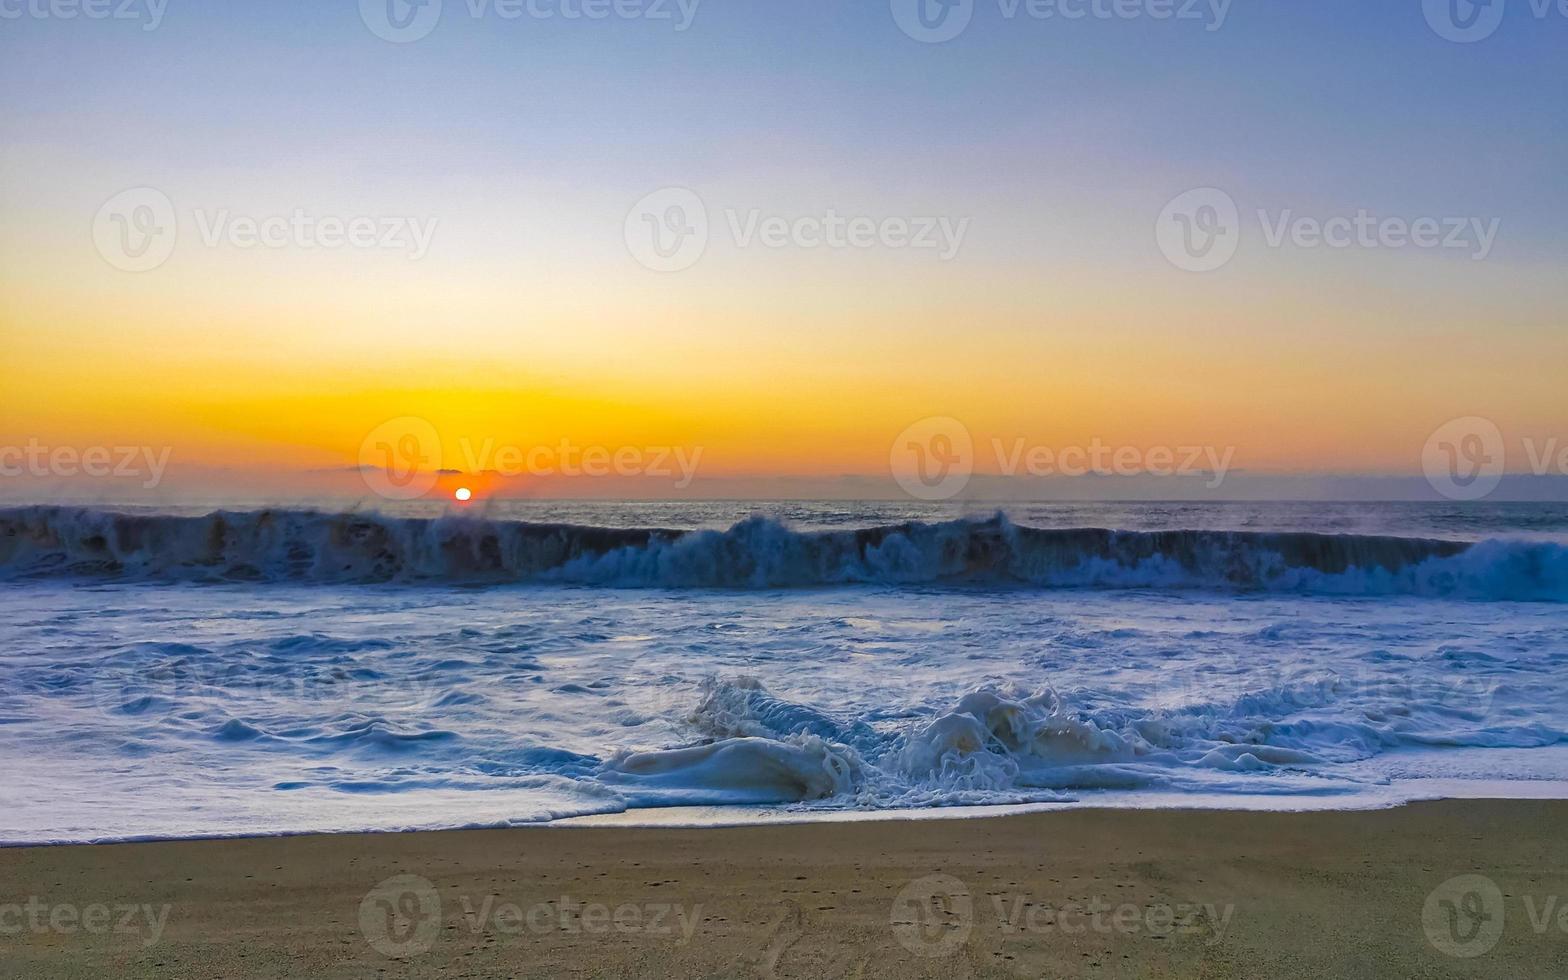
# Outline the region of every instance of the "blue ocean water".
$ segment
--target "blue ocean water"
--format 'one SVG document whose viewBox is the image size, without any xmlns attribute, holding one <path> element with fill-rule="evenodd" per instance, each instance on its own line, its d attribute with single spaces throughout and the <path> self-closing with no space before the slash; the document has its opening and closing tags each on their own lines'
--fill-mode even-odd
<svg viewBox="0 0 1568 980">
<path fill-rule="evenodd" d="M 0 652 L 0 843 L 497 825 L 676 806 L 744 806 L 792 816 L 1005 804 L 1165 805 L 1230 799 L 1275 807 L 1379 805 L 1436 793 L 1552 794 L 1568 783 L 1568 506 L 1540 504 L 1038 504 L 979 514 L 898 503 L 513 503 L 460 512 L 422 505 L 391 512 L 350 512 L 325 501 L 313 508 L 14 509 L 0 512 L 0 622 L 11 641 Z"/>
</svg>

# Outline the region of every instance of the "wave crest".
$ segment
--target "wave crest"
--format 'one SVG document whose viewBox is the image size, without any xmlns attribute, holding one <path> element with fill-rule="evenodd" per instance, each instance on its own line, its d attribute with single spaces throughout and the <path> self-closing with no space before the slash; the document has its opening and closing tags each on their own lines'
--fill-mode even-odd
<svg viewBox="0 0 1568 980">
<path fill-rule="evenodd" d="M 625 587 L 757 589 L 872 584 L 1007 584 L 1042 587 L 1239 589 L 1354 595 L 1423 595 L 1568 602 L 1568 549 L 1555 543 L 1497 540 L 1474 543 L 1371 535 L 1191 530 L 1036 529 L 1014 525 L 1004 516 L 933 523 L 909 523 L 842 531 L 799 532 L 769 518 L 751 518 L 724 531 L 614 528 L 516 522 L 454 516 L 431 519 L 287 510 L 219 512 L 197 517 L 126 514 L 88 508 L 36 507 L 0 511 L 0 577 L 98 576 L 155 580 L 498 583 L 553 582 Z"/>
</svg>

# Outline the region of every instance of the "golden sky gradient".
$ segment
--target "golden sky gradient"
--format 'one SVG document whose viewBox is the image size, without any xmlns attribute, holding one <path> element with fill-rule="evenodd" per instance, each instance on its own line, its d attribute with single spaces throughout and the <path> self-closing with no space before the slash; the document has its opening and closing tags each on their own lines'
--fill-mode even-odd
<svg viewBox="0 0 1568 980">
<path fill-rule="evenodd" d="M 282 486 L 356 465 L 366 435 L 390 418 L 422 417 L 441 435 L 444 467 L 465 468 L 462 444 L 701 447 L 704 474 L 775 478 L 887 477 L 892 442 L 909 424 L 935 415 L 960 419 L 979 444 L 1234 447 L 1236 468 L 1284 474 L 1417 474 L 1427 436 L 1456 416 L 1490 418 L 1510 440 L 1568 438 L 1568 284 L 1562 254 L 1564 133 L 1539 124 L 1559 107 L 1560 52 L 1543 32 L 1513 31 L 1471 51 L 1440 41 L 1410 12 L 1370 10 L 1356 32 L 1312 6 L 1234 22 L 1212 35 L 1171 25 L 1108 25 L 1065 44 L 1048 32 L 979 27 L 952 45 L 923 46 L 899 35 L 883 7 L 805 14 L 714 8 L 690 33 L 549 23 L 528 34 L 461 20 L 406 48 L 372 37 L 351 8 L 289 4 L 244 15 L 192 8 L 143 37 L 111 26 L 25 20 L 0 38 L 0 79 L 12 94 L 0 124 L 0 444 L 169 446 L 179 488 L 198 492 L 217 469 Z M 1266 247 L 1255 211 L 1328 218 L 1364 208 L 1386 217 L 1459 216 L 1498 223 L 1486 260 L 1443 249 Z M 961 249 L 946 262 L 928 250 L 744 246 L 731 239 L 729 213 L 807 217 L 830 210 L 845 216 L 938 216 L 967 223 Z M 199 232 L 213 214 L 262 218 L 298 210 L 320 217 L 408 217 L 437 222 L 427 255 L 382 249 L 242 248 Z M 1195 275 L 1166 261 L 1153 229 L 1168 201 L 1201 186 L 1227 187 L 1243 216 L 1242 248 L 1223 269 Z M 681 272 L 651 272 L 629 251 L 624 224 L 639 199 L 668 186 L 694 189 L 708 206 L 712 240 L 701 260 Z M 175 206 L 180 240 L 166 263 L 146 273 L 116 269 L 94 246 L 95 215 L 122 190 L 157 187 Z"/>
</svg>

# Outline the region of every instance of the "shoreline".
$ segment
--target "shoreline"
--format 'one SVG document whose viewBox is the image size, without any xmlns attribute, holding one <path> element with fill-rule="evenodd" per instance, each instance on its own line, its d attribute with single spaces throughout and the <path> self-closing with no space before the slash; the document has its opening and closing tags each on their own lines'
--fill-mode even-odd
<svg viewBox="0 0 1568 980">
<path fill-rule="evenodd" d="M 1419 804 L 1459 801 L 1509 802 L 1568 801 L 1568 779 L 1508 780 L 1409 778 L 1389 783 L 1390 794 L 1336 795 L 1213 793 L 1136 791 L 1099 791 L 1074 799 L 1007 804 L 984 804 L 877 809 L 791 808 L 792 804 L 737 804 L 645 806 L 536 820 L 449 826 L 283 830 L 270 832 L 198 833 L 183 835 L 149 835 L 77 840 L 0 840 L 0 850 L 194 842 L 472 832 L 536 829 L 719 830 L 746 828 L 857 824 L 893 824 L 993 820 L 1022 815 L 1082 811 L 1294 814 L 1363 812 L 1398 809 Z M 1552 752 L 1568 760 L 1568 744 L 1513 751 Z M 1418 787 L 1428 789 L 1423 793 L 1408 791 Z"/>
<path fill-rule="evenodd" d="M 1547 976 L 1568 974 L 1568 932 L 1554 918 L 1568 903 L 1568 801 L 1446 800 L 1372 810 L 1285 811 L 1072 809 L 971 819 L 815 822 L 701 829 L 534 825 L 506 829 L 267 837 L 4 848 L 0 859 L 0 962 L 28 977 L 119 976 L 323 977 L 504 975 L 851 976 Z M 1501 914 L 1466 944 L 1447 936 L 1441 915 L 1447 908 L 1492 908 L 1492 888 Z"/>
</svg>

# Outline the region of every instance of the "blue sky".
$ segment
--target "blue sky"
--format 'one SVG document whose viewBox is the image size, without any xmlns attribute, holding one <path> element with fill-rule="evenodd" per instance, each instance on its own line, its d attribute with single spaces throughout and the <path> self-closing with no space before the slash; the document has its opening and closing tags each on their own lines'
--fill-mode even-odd
<svg viewBox="0 0 1568 980">
<path fill-rule="evenodd" d="M 318 371 L 289 390 L 337 391 L 355 371 L 431 365 L 431 381 L 457 391 L 478 370 L 545 376 L 579 394 L 613 375 L 619 391 L 679 409 L 697 434 L 844 407 L 818 429 L 875 457 L 888 433 L 846 430 L 861 415 L 895 431 L 921 414 L 971 415 L 993 433 L 1090 417 L 1072 439 L 1124 428 L 1136 439 L 1196 437 L 1157 428 L 1183 423 L 1207 441 L 1255 446 L 1250 466 L 1407 469 L 1427 432 L 1457 414 L 1497 416 L 1510 432 L 1568 430 L 1559 388 L 1568 304 L 1568 15 L 1509 0 L 1493 34 L 1471 44 L 1446 39 L 1430 26 L 1423 0 L 1261 2 L 1191 5 L 1194 18 L 1154 19 L 1161 0 L 1123 0 L 1134 16 L 1037 19 L 1005 0 L 976 0 L 966 30 L 946 43 L 924 44 L 901 31 L 891 3 L 700 2 L 687 29 L 638 16 L 598 20 L 470 15 L 470 0 L 445 0 L 434 31 L 407 44 L 378 38 L 356 0 L 281 0 L 251 4 L 170 2 L 153 31 L 146 0 L 130 0 L 132 20 L 54 17 L 46 0 L 0 0 L 0 208 L 4 330 L 34 386 L 28 424 L 48 427 L 47 399 L 77 431 L 93 425 L 104 404 L 59 398 L 91 366 L 106 374 L 145 356 L 166 391 L 227 375 L 226 413 L 243 421 L 302 364 Z M 696 188 L 722 230 L 721 212 L 942 215 L 970 221 L 960 260 L 940 265 L 897 251 L 831 254 L 714 245 L 694 270 L 663 278 L 629 260 L 622 224 L 636 201 L 663 187 Z M 189 214 L 175 258 L 154 274 L 130 278 L 100 261 L 87 234 L 105 201 L 138 185 L 158 188 L 186 212 L 416 215 L 441 221 L 428 258 L 193 248 Z M 1402 218 L 1454 216 L 1498 223 L 1486 261 L 1440 250 L 1262 248 L 1257 210 L 1323 219 L 1360 210 Z M 1204 186 L 1224 189 L 1241 212 L 1243 251 L 1221 270 L 1198 276 L 1167 263 L 1152 229 L 1167 201 Z M 779 412 L 746 402 L 778 381 Z M 1371 432 L 1347 405 L 1381 414 L 1386 429 Z M 847 451 L 823 467 L 873 468 Z M 145 398 L 119 377 L 121 409 Z M 1262 398 L 1278 400 L 1278 417 L 1256 416 Z"/>
</svg>

